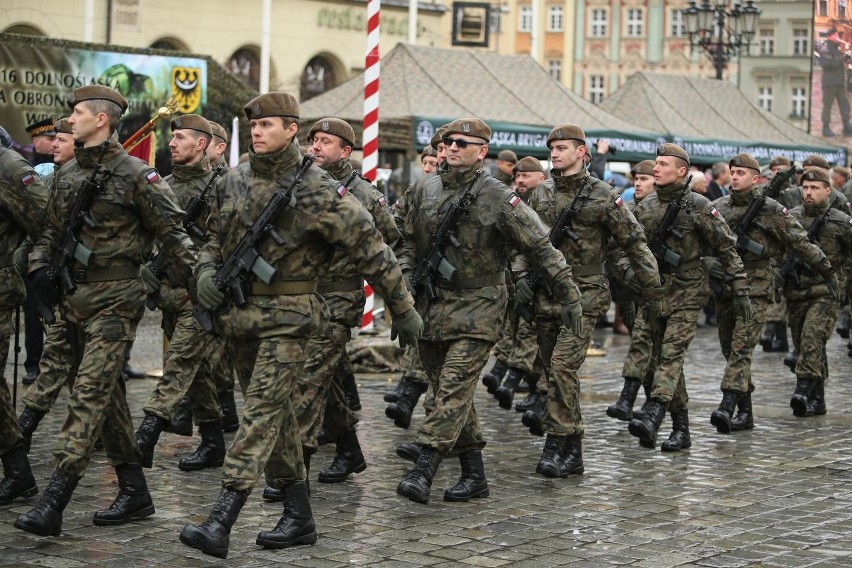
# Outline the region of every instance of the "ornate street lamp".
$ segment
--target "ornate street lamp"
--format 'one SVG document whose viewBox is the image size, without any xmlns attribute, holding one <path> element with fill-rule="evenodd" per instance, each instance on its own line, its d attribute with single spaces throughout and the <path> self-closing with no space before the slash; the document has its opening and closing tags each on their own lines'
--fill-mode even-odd
<svg viewBox="0 0 852 568">
<path fill-rule="evenodd" d="M 700 49 L 704 51 L 714 64 L 717 79 L 722 79 L 722 72 L 732 58 L 736 57 L 743 52 L 749 53 L 751 41 L 754 37 L 758 18 L 761 12 L 755 5 L 754 0 L 747 0 L 745 7 L 736 2 L 731 10 L 727 12 L 728 0 L 715 0 L 715 4 L 711 4 L 710 0 L 703 0 L 700 6 L 696 5 L 696 0 L 691 0 L 688 7 L 682 11 L 692 50 Z"/>
</svg>

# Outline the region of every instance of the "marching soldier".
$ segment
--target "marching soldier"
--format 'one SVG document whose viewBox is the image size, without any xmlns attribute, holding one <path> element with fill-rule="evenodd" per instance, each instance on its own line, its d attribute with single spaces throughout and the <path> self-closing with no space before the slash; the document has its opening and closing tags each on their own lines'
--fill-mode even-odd
<svg viewBox="0 0 852 568">
<path fill-rule="evenodd" d="M 209 121 L 213 134 L 213 138 L 206 151 L 211 167 L 215 167 L 221 165 L 228 169 L 229 167 L 225 154 L 228 148 L 229 139 L 226 130 L 218 123 L 213 121 Z"/>
</svg>

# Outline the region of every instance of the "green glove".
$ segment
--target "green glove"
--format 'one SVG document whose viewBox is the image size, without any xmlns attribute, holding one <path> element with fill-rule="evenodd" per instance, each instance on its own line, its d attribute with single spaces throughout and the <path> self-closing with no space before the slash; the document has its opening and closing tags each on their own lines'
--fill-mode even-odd
<svg viewBox="0 0 852 568">
<path fill-rule="evenodd" d="M 516 301 L 522 304 L 529 304 L 533 301 L 535 294 L 526 279 L 527 278 L 519 278 L 515 285 L 515 295 Z"/>
<path fill-rule="evenodd" d="M 644 320 L 650 324 L 654 322 L 662 317 L 662 300 L 656 300 L 644 299 L 643 314 Z"/>
<path fill-rule="evenodd" d="M 725 272 L 719 259 L 715 257 L 710 257 L 707 261 L 707 271 L 709 275 L 712 279 L 724 282 L 725 276 Z"/>
<path fill-rule="evenodd" d="M 733 304 L 734 312 L 738 318 L 744 322 L 749 322 L 753 317 L 753 311 L 751 303 L 748 296 L 735 296 L 733 299 Z"/>
<path fill-rule="evenodd" d="M 142 265 L 141 276 L 149 295 L 155 295 L 159 293 L 160 280 L 153 273 L 148 265 Z"/>
<path fill-rule="evenodd" d="M 561 313 L 563 324 L 577 336 L 581 335 L 583 331 L 582 306 L 580 302 L 576 301 L 562 306 Z"/>
<path fill-rule="evenodd" d="M 632 300 L 620 302 L 618 304 L 619 314 L 623 322 L 628 329 L 631 331 L 635 322 L 636 313 L 635 304 Z"/>
<path fill-rule="evenodd" d="M 197 280 L 197 293 L 200 304 L 205 308 L 212 311 L 217 309 L 223 303 L 226 295 L 214 285 L 213 278 L 215 271 L 213 268 L 207 268 L 200 273 Z"/>
<path fill-rule="evenodd" d="M 636 296 L 641 297 L 642 293 L 642 285 L 635 276 L 635 272 L 631 266 L 624 272 L 624 280 L 625 284 L 630 292 Z"/>
<path fill-rule="evenodd" d="M 423 331 L 423 322 L 421 317 L 416 310 L 412 308 L 401 315 L 395 317 L 391 331 L 391 340 L 396 339 L 398 334 L 400 347 L 405 348 L 406 346 L 416 344 L 417 340 L 422 337 Z"/>
</svg>

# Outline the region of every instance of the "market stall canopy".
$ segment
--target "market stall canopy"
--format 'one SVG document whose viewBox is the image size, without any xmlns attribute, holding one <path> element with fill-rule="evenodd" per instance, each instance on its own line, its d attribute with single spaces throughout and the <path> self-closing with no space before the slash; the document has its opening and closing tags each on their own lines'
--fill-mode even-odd
<svg viewBox="0 0 852 568">
<path fill-rule="evenodd" d="M 618 159 L 641 160 L 653 155 L 658 136 L 633 124 L 628 120 L 616 117 L 574 93 L 553 78 L 529 56 L 507 55 L 463 49 L 447 49 L 399 44 L 381 61 L 379 143 L 381 148 L 417 151 L 430 142 L 435 128 L 455 118 L 475 116 L 485 120 L 494 131 L 489 149 L 492 155 L 503 149 L 513 149 L 519 156 L 528 155 L 547 158 L 546 137 L 552 127 L 565 122 L 575 123 L 584 128 L 590 143 L 601 137 L 611 138 L 619 152 Z M 332 116 L 350 121 L 359 136 L 363 114 L 363 74 L 301 105 L 302 124 L 305 131 L 319 118 Z"/>
<path fill-rule="evenodd" d="M 644 130 L 655 132 L 685 148 L 693 161 L 706 163 L 725 160 L 739 153 L 746 152 L 752 154 L 761 163 L 767 163 L 773 156 L 782 155 L 800 162 L 809 154 L 819 154 L 831 163 L 847 164 L 847 148 L 827 146 L 824 141 L 810 135 L 752 102 L 732 82 L 637 71 L 622 87 L 601 103 L 601 107 L 619 117 L 628 118 Z"/>
</svg>

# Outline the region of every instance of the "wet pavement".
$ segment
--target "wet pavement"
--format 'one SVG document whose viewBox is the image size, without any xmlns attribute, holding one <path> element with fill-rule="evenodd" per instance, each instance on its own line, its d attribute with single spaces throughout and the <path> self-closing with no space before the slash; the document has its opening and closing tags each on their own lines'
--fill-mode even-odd
<svg viewBox="0 0 852 568">
<path fill-rule="evenodd" d="M 115 476 L 99 451 L 65 511 L 62 537 L 42 539 L 14 529 L 11 522 L 37 502 L 35 498 L 0 507 L 0 565 L 76 566 L 201 566 L 211 564 L 238 566 L 505 566 L 648 567 L 694 566 L 728 568 L 744 566 L 803 567 L 840 567 L 852 565 L 852 384 L 845 342 L 835 335 L 829 345 L 831 377 L 827 386 L 828 416 L 804 419 L 794 418 L 788 405 L 795 378 L 781 363 L 783 354 L 755 353 L 755 430 L 722 436 L 709 423 L 709 415 L 718 404 L 722 360 L 715 328 L 701 327 L 689 353 L 686 368 L 693 445 L 690 450 L 674 454 L 640 448 L 623 423 L 608 418 L 604 411 L 621 390 L 620 368 L 628 343 L 627 338 L 599 332 L 608 356 L 589 358 L 581 370 L 582 406 L 586 429 L 584 444 L 585 475 L 552 481 L 534 474 L 544 439 L 530 436 L 516 412 L 502 410 L 481 386 L 475 403 L 489 444 L 483 452 L 492 496 L 467 503 L 444 503 L 442 492 L 457 482 L 458 461 L 449 457 L 438 470 L 429 505 L 416 504 L 396 495 L 395 488 L 411 467 L 393 453 L 399 443 L 412 440 L 424 416 L 419 406 L 410 430 L 401 430 L 385 417 L 382 396 L 397 375 L 358 375 L 363 406 L 359 434 L 369 468 L 343 484 L 325 485 L 316 482 L 316 472 L 331 463 L 333 449 L 326 445 L 313 458 L 312 506 L 320 537 L 317 544 L 276 551 L 255 546 L 257 531 L 272 529 L 281 513 L 280 505 L 261 501 L 262 480 L 234 526 L 228 561 L 212 558 L 179 544 L 178 535 L 184 524 L 204 520 L 219 492 L 219 469 L 188 473 L 177 470 L 177 459 L 192 451 L 199 440 L 164 433 L 147 478 L 157 509 L 154 516 L 117 527 L 93 527 L 92 512 L 109 506 L 117 491 Z M 42 423 L 30 455 L 41 490 L 52 473 L 50 450 L 65 417 L 65 394 Z M 161 367 L 162 338 L 155 317 L 144 320 L 132 357 L 133 366 L 155 372 Z M 141 409 L 156 379 L 128 381 L 128 393 L 135 423 L 141 422 Z M 671 426 L 667 418 L 660 433 L 665 437 Z"/>
</svg>

